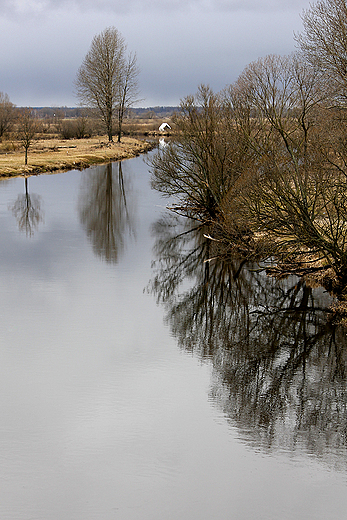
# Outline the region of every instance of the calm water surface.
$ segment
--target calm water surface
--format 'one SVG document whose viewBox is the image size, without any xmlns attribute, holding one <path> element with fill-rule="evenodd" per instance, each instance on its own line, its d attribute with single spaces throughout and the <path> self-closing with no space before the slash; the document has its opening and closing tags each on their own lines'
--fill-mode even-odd
<svg viewBox="0 0 347 520">
<path fill-rule="evenodd" d="M 149 173 L 141 157 L 123 163 L 60 174 L 0 182 L 0 288 L 2 300 L 0 315 L 0 519 L 13 520 L 230 520 L 345 519 L 347 507 L 347 449 L 346 334 L 327 323 L 328 296 L 321 290 L 313 291 L 294 278 L 279 284 L 236 259 L 227 266 L 218 261 L 204 262 L 214 254 L 205 232 L 164 212 L 165 201 L 149 187 Z"/>
</svg>

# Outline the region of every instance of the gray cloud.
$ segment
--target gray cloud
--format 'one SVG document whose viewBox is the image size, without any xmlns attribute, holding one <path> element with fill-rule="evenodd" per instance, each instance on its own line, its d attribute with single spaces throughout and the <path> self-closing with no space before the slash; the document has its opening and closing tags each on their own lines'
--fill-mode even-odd
<svg viewBox="0 0 347 520">
<path fill-rule="evenodd" d="M 0 46 L 7 51 L 0 54 L 0 91 L 7 92 L 11 100 L 18 105 L 36 106 L 45 105 L 77 105 L 77 100 L 73 94 L 73 83 L 77 70 L 89 48 L 92 37 L 108 26 L 113 25 L 119 29 L 127 42 L 129 50 L 136 51 L 141 72 L 140 87 L 144 105 L 178 104 L 180 99 L 186 95 L 195 92 L 200 82 L 209 83 L 216 91 L 234 81 L 245 66 L 254 59 L 270 53 L 287 54 L 294 50 L 293 32 L 301 29 L 300 13 L 308 4 L 310 0 L 295 0 L 291 2 L 268 0 L 261 2 L 250 0 L 243 1 L 211 0 L 160 0 L 127 0 L 100 0 L 67 2 L 63 0 L 0 0 Z"/>
<path fill-rule="evenodd" d="M 2 0 L 0 3 L 0 13 L 4 14 L 27 15 L 40 15 L 46 12 L 53 10 L 76 8 L 83 12 L 91 10 L 100 12 L 127 13 L 137 10 L 143 12 L 151 11 L 154 12 L 183 11 L 188 12 L 191 8 L 196 9 L 202 12 L 214 12 L 218 11 L 237 12 L 242 11 L 271 12 L 300 10 L 303 4 L 302 0 L 292 0 L 289 2 L 285 0 L 264 0 L 260 3 L 259 0 L 126 0 L 77 0 Z"/>
</svg>

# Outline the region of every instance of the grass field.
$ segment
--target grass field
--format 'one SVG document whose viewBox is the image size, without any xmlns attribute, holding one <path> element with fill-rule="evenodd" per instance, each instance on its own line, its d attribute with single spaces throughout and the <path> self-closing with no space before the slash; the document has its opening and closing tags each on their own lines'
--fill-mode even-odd
<svg viewBox="0 0 347 520">
<path fill-rule="evenodd" d="M 24 150 L 17 141 L 6 141 L 0 145 L 0 177 L 5 177 L 36 174 L 53 171 L 64 171 L 72 169 L 82 169 L 94 164 L 102 163 L 134 157 L 153 148 L 153 144 L 142 140 L 129 137 L 123 137 L 121 143 L 108 143 L 107 136 L 99 136 L 86 139 L 71 139 L 67 140 L 56 138 L 35 140 L 28 151 L 28 165 L 24 165 Z"/>
</svg>

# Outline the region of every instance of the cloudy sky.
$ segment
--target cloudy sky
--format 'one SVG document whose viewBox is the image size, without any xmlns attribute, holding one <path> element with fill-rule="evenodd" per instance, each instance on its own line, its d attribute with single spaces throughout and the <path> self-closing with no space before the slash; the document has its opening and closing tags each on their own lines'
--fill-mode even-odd
<svg viewBox="0 0 347 520">
<path fill-rule="evenodd" d="M 73 84 L 77 70 L 90 46 L 93 36 L 109 26 L 115 26 L 125 38 L 129 50 L 137 53 L 140 74 L 141 106 L 177 105 L 182 98 L 189 94 L 195 93 L 199 84 L 208 84 L 216 91 L 233 82 L 246 65 L 257 58 L 271 53 L 288 54 L 296 48 L 292 33 L 302 30 L 300 14 L 309 6 L 309 0 L 0 0 L 0 91 L 6 92 L 16 106 L 77 106 Z"/>
</svg>

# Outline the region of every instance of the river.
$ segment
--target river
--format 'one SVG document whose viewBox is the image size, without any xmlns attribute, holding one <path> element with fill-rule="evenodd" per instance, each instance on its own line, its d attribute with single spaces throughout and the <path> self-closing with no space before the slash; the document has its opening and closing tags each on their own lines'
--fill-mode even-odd
<svg viewBox="0 0 347 520">
<path fill-rule="evenodd" d="M 236 258 L 227 264 L 211 259 L 211 245 L 202 229 L 165 211 L 166 200 L 150 188 L 148 168 L 142 156 L 121 163 L 65 173 L 7 180 L 0 183 L 0 289 L 2 298 L 0 316 L 0 519 L 16 520 L 343 520 L 347 510 L 347 379 L 346 333 L 328 322 L 330 298 L 321 288 L 313 290 L 293 277 L 278 283 L 253 266 L 245 266 Z"/>
</svg>

